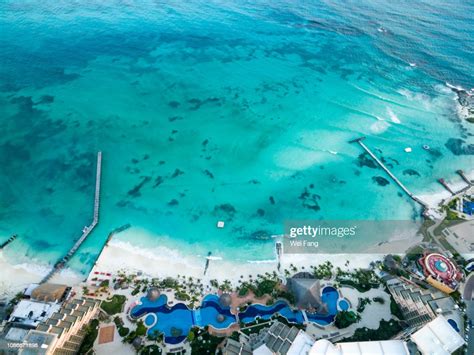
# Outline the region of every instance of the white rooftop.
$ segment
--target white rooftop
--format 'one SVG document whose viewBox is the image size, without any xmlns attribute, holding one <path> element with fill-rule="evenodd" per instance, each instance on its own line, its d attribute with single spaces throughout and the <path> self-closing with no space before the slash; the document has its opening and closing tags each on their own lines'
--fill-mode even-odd
<svg viewBox="0 0 474 355">
<path fill-rule="evenodd" d="M 26 336 L 29 330 L 24 329 L 15 327 L 12 327 L 8 332 L 5 337 L 5 339 L 16 342 L 21 342 Z"/>
<path fill-rule="evenodd" d="M 310 350 L 314 341 L 307 333 L 300 331 L 296 337 L 288 350 L 287 355 L 307 355 Z"/>
<path fill-rule="evenodd" d="M 25 296 L 29 296 L 30 297 L 32 293 L 33 290 L 39 286 L 39 284 L 35 283 L 30 284 L 25 290 L 24 293 Z"/>
<path fill-rule="evenodd" d="M 252 351 L 253 355 L 273 355 L 273 352 L 264 344 L 263 344 L 257 348 Z"/>
<path fill-rule="evenodd" d="M 50 318 L 52 314 L 60 310 L 60 305 L 56 303 L 51 303 L 34 301 L 26 300 L 21 300 L 17 305 L 14 310 L 9 319 L 10 322 L 17 322 L 34 327 L 40 322 L 45 321 Z"/>
<path fill-rule="evenodd" d="M 445 317 L 440 315 L 432 321 L 427 324 L 415 333 L 411 335 L 411 339 L 417 346 L 419 351 L 424 355 L 448 355 L 452 353 L 464 344 L 463 338 L 453 328 L 448 322 Z"/>
<path fill-rule="evenodd" d="M 350 342 L 333 344 L 327 340 L 318 340 L 313 345 L 308 355 L 375 355 L 373 354 L 382 355 L 391 355 L 395 354 L 400 355 L 409 355 L 409 352 L 404 341 L 398 340 L 378 341 L 356 342 Z"/>
</svg>

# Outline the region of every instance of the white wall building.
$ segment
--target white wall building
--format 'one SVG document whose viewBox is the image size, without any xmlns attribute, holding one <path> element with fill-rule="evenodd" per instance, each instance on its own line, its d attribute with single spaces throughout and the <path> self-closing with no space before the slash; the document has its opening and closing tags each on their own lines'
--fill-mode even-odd
<svg viewBox="0 0 474 355">
<path fill-rule="evenodd" d="M 462 346 L 465 342 L 459 333 L 455 331 L 453 327 L 448 322 L 445 317 L 440 315 L 413 334 L 411 335 L 411 339 L 417 346 L 420 352 L 424 355 L 449 355 Z"/>
<path fill-rule="evenodd" d="M 375 341 L 359 342 L 349 342 L 333 344 L 327 340 L 318 340 L 313 345 L 308 355 L 396 355 L 410 355 L 409 351 L 405 342 L 400 340 Z"/>
</svg>

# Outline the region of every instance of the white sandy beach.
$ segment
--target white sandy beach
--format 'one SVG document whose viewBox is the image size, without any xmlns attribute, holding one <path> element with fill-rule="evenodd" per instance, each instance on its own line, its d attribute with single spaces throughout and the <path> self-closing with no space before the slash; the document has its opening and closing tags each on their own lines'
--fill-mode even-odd
<svg viewBox="0 0 474 355">
<path fill-rule="evenodd" d="M 218 258 L 211 258 L 206 276 L 204 272 L 206 256 L 184 255 L 180 251 L 168 249 L 164 247 L 144 249 L 136 247 L 127 241 L 112 239 L 99 257 L 93 271 L 113 273 L 122 270 L 129 272 L 135 272 L 140 271 L 151 277 L 175 277 L 179 275 L 184 275 L 202 279 L 204 281 L 214 279 L 221 281 L 229 280 L 236 284 L 243 274 L 245 279 L 250 275 L 254 275 L 277 271 L 277 259 L 269 260 L 241 262 L 228 261 Z M 303 266 L 307 271 L 311 265 L 317 265 L 329 260 L 335 267 L 348 268 L 344 265 L 349 259 L 349 268 L 366 268 L 372 261 L 380 259 L 385 255 L 396 250 L 405 250 L 421 241 L 421 235 L 410 239 L 394 240 L 375 246 L 363 254 L 283 254 L 281 260 L 281 271 L 293 264 L 301 270 Z M 139 233 L 143 231 L 132 228 L 124 232 L 128 234 Z"/>
<path fill-rule="evenodd" d="M 179 275 L 184 275 L 202 279 L 205 283 L 215 278 L 220 281 L 229 280 L 236 285 L 242 274 L 246 279 L 251 275 L 263 274 L 269 272 L 277 271 L 277 259 L 270 260 L 237 262 L 225 260 L 218 257 L 212 257 L 209 263 L 207 274 L 203 275 L 206 262 L 206 256 L 187 255 L 178 250 L 171 249 L 164 247 L 149 248 L 145 249 L 134 246 L 128 241 L 141 236 L 145 231 L 139 228 L 131 228 L 123 233 L 127 238 L 113 238 L 104 249 L 92 271 L 116 273 L 121 270 L 131 273 L 139 271 L 151 277 L 175 277 Z M 329 260 L 336 267 L 345 269 L 360 268 L 366 268 L 372 261 L 380 259 L 385 255 L 396 250 L 405 250 L 421 241 L 421 235 L 408 239 L 394 239 L 374 246 L 362 254 L 283 254 L 281 260 L 281 270 L 288 269 L 293 264 L 301 271 L 303 266 L 307 271 L 311 265 L 317 265 Z M 11 265 L 0 250 L 0 267 L 2 271 L 0 278 L 0 296 L 10 297 L 27 287 L 31 283 L 39 282 L 49 270 L 48 265 L 26 264 Z M 66 284 L 70 286 L 81 284 L 84 277 L 69 269 L 65 269 L 53 277 L 49 282 Z M 349 267 L 345 266 L 347 260 L 349 260 Z"/>
<path fill-rule="evenodd" d="M 50 268 L 45 265 L 33 264 L 20 264 L 14 265 L 7 261 L 1 250 L 0 252 L 0 268 L 1 272 L 0 277 L 0 298 L 5 297 L 9 298 L 13 296 L 17 293 L 24 290 L 30 283 L 37 283 L 49 272 Z M 81 282 L 82 277 L 70 270 L 66 269 L 54 276 L 50 282 L 64 284 L 71 286 Z"/>
<path fill-rule="evenodd" d="M 452 196 L 446 189 L 440 188 L 435 191 L 427 193 L 417 194 L 417 197 L 429 205 L 432 209 L 437 209 L 442 202 Z M 460 190 L 466 187 L 468 185 L 464 181 L 460 180 L 453 181 L 449 179 L 446 179 L 447 184 L 455 192 Z M 472 171 L 465 172 L 465 174 L 469 179 L 474 180 L 474 170 Z"/>
</svg>

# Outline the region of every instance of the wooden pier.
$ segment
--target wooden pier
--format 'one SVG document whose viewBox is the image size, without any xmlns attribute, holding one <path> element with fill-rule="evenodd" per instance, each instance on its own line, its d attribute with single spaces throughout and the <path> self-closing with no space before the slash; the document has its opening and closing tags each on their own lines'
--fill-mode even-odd
<svg viewBox="0 0 474 355">
<path fill-rule="evenodd" d="M 439 178 L 441 179 L 438 179 L 438 182 L 453 196 L 457 194 L 450 188 L 450 187 L 443 178 Z"/>
<path fill-rule="evenodd" d="M 1 244 L 0 245 L 0 250 L 4 248 L 9 244 L 14 241 L 17 237 L 17 235 L 12 235 L 11 237 Z"/>
<path fill-rule="evenodd" d="M 45 283 L 56 273 L 63 268 L 68 261 L 72 257 L 89 235 L 98 223 L 99 221 L 100 198 L 101 178 L 102 152 L 98 152 L 97 156 L 96 179 L 95 189 L 94 208 L 93 218 L 92 223 L 88 226 L 84 227 L 83 232 L 81 236 L 69 250 L 67 254 L 55 264 L 52 270 L 42 279 L 40 283 Z"/>
<path fill-rule="evenodd" d="M 463 170 L 458 170 L 456 171 L 465 182 L 469 185 L 473 185 L 474 183 L 474 182 L 469 179 L 465 174 Z"/>
<path fill-rule="evenodd" d="M 378 159 L 375 155 L 362 141 L 367 137 L 362 137 L 357 139 L 351 140 L 350 143 L 358 143 L 372 158 L 390 177 L 408 196 L 414 201 L 422 206 L 426 211 L 429 207 L 427 204 L 421 200 L 412 193 L 408 189 L 388 168 L 384 165 L 382 161 Z"/>
</svg>

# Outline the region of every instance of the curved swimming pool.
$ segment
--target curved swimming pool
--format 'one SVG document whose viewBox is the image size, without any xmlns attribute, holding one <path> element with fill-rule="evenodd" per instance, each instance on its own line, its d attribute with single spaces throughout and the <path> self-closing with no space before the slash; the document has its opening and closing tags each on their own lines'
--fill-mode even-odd
<svg viewBox="0 0 474 355">
<path fill-rule="evenodd" d="M 183 303 L 174 304 L 171 308 L 167 304 L 167 297 L 163 294 L 156 300 L 151 302 L 147 297 L 142 297 L 140 303 L 131 309 L 130 316 L 135 319 L 144 317 L 144 323 L 148 328 L 148 334 L 160 333 L 164 334 L 165 342 L 172 344 L 177 344 L 184 340 L 193 326 L 202 327 L 210 325 L 216 329 L 225 329 L 237 323 L 237 317 L 231 313 L 230 307 L 221 307 L 218 295 L 206 295 L 198 309 L 190 309 Z M 242 322 L 248 324 L 260 319 L 267 320 L 277 314 L 287 319 L 289 323 L 301 324 L 305 322 L 305 314 L 308 321 L 324 326 L 332 323 L 338 311 L 350 306 L 348 301 L 340 297 L 338 292 L 333 286 L 328 286 L 322 289 L 321 300 L 327 307 L 327 312 L 323 314 L 305 312 L 300 310 L 293 310 L 286 301 L 281 300 L 271 305 L 253 304 L 249 306 L 243 311 L 238 313 L 238 319 Z"/>
</svg>

